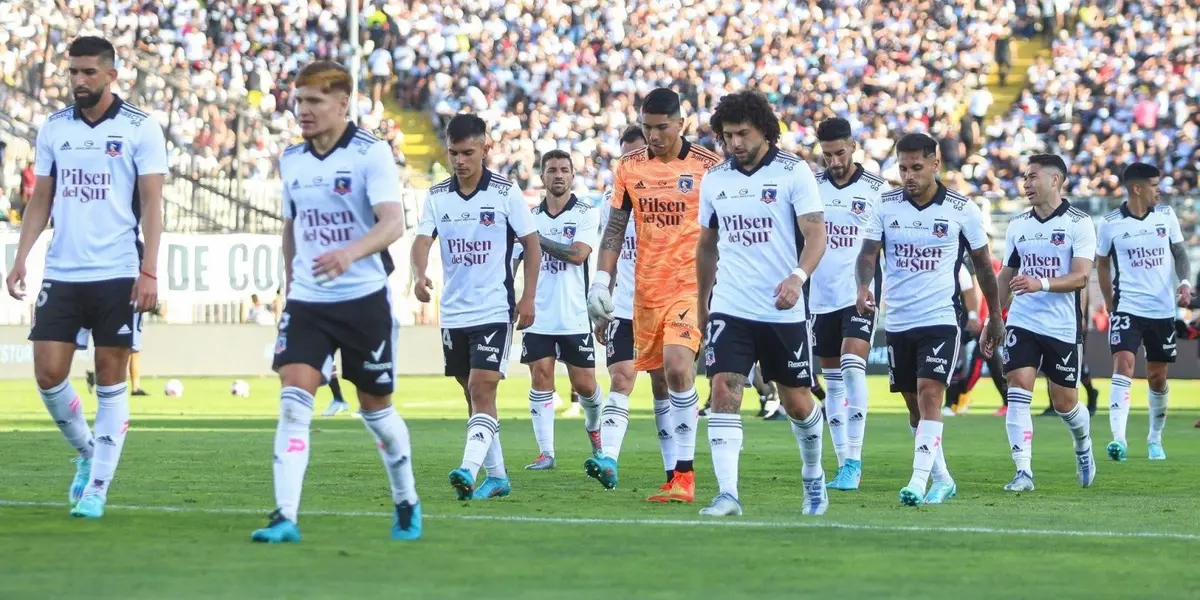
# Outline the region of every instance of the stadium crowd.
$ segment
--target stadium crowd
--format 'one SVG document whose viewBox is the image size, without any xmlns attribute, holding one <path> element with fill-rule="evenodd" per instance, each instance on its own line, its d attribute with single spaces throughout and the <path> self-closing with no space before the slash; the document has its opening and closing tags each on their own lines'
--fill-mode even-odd
<svg viewBox="0 0 1200 600">
<path fill-rule="evenodd" d="M 640 96 L 660 83 L 680 87 L 696 138 L 711 148 L 716 144 L 705 123 L 719 96 L 748 85 L 767 92 L 785 122 L 782 146 L 814 160 L 815 123 L 835 113 L 855 123 L 864 165 L 888 175 L 893 141 L 899 131 L 928 131 L 940 140 L 949 184 L 965 194 L 1015 196 L 1019 158 L 1035 150 L 1062 153 L 1071 162 L 1071 195 L 1108 195 L 1116 191 L 1116 167 L 1140 157 L 1164 169 L 1164 192 L 1194 193 L 1200 165 L 1200 53 L 1197 49 L 1197 8 L 1188 0 L 975 0 L 954 3 L 949 27 L 935 23 L 934 2 L 754 0 L 750 2 L 609 0 L 482 1 L 363 0 L 361 31 L 364 124 L 400 147 L 404 134 L 384 117 L 381 99 L 387 87 L 403 105 L 427 109 L 437 124 L 462 109 L 477 112 L 493 125 L 492 166 L 530 189 L 539 185 L 535 170 L 539 155 L 555 147 L 573 152 L 582 189 L 600 189 L 609 182 L 619 133 L 635 116 Z M 140 104 L 170 128 L 175 163 L 200 172 L 229 173 L 235 157 L 242 161 L 241 177 L 271 178 L 281 149 L 295 139 L 289 83 L 298 66 L 313 58 L 350 59 L 346 0 L 170 2 L 26 0 L 0 6 L 0 62 L 8 84 L 29 93 L 0 95 L 5 114 L 32 122 L 64 104 L 64 87 L 53 83 L 65 67 L 65 30 L 97 30 L 113 38 L 122 53 L 122 84 L 141 90 Z M 1052 35 L 1052 58 L 1038 60 L 1028 71 L 1029 87 L 1008 110 L 988 120 L 994 100 L 985 85 L 994 70 L 1007 80 L 1016 36 Z M 1195 226 L 1194 206 L 1182 206 L 1185 225 Z"/>
</svg>

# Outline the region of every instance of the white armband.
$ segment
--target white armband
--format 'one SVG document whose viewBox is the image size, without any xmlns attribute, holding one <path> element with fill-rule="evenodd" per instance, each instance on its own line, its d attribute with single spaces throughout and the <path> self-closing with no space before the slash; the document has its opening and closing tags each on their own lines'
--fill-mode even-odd
<svg viewBox="0 0 1200 600">
<path fill-rule="evenodd" d="M 1046 292 L 1050 292 L 1050 282 L 1048 278 L 1043 277 L 1039 279 L 1041 286 L 1041 291 Z"/>
<path fill-rule="evenodd" d="M 791 274 L 797 276 L 801 281 L 802 285 L 808 281 L 809 277 L 808 273 L 803 269 L 799 267 L 793 270 Z"/>
</svg>

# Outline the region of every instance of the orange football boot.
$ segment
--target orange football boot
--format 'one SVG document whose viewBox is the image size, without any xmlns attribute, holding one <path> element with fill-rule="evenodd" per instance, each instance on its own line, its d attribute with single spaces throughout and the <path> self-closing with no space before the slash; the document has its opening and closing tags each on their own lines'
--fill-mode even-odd
<svg viewBox="0 0 1200 600">
<path fill-rule="evenodd" d="M 677 473 L 672 483 L 672 486 L 669 492 L 669 500 L 673 502 L 678 502 L 693 503 L 695 496 L 695 471 L 687 471 L 689 472 Z"/>
<path fill-rule="evenodd" d="M 671 499 L 671 492 L 678 474 L 676 474 L 670 481 L 661 486 L 657 492 L 645 499 L 649 502 L 662 503 L 668 503 Z"/>
</svg>

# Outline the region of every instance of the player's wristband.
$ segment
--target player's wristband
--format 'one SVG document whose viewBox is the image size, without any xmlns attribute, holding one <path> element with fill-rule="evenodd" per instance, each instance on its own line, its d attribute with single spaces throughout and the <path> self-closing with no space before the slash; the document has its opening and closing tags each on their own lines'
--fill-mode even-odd
<svg viewBox="0 0 1200 600">
<path fill-rule="evenodd" d="M 1050 282 L 1048 278 L 1043 277 L 1039 279 L 1041 286 L 1041 291 L 1046 292 L 1050 292 Z"/>
<path fill-rule="evenodd" d="M 977 312 L 975 311 L 970 311 L 968 314 L 968 320 L 978 320 L 979 316 Z"/>
<path fill-rule="evenodd" d="M 801 281 L 802 285 L 808 281 L 809 275 L 804 269 L 798 267 L 793 270 L 791 274 L 797 276 Z"/>
<path fill-rule="evenodd" d="M 609 288 L 611 284 L 611 274 L 606 271 L 598 270 L 596 273 L 594 283 L 595 286 L 602 286 L 606 288 Z"/>
<path fill-rule="evenodd" d="M 140 273 L 144 276 L 152 280 L 157 280 L 156 276 L 151 274 L 144 270 L 141 270 Z"/>
</svg>

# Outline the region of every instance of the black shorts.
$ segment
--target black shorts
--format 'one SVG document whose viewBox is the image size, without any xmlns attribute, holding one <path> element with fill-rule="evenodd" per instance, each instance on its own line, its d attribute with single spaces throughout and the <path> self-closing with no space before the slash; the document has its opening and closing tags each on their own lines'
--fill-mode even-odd
<svg viewBox="0 0 1200 600">
<path fill-rule="evenodd" d="M 467 377 L 472 369 L 499 372 L 502 378 L 506 375 L 512 338 L 512 323 L 495 323 L 463 328 L 442 328 L 442 339 L 445 373 L 449 377 Z"/>
<path fill-rule="evenodd" d="M 393 317 L 387 288 L 347 302 L 318 303 L 295 300 L 288 301 L 281 316 L 273 366 L 276 371 L 289 364 L 303 364 L 311 366 L 327 378 L 332 368 L 332 354 L 340 350 L 344 378 L 353 383 L 358 390 L 376 396 L 384 396 L 393 393 L 395 374 L 395 346 L 397 342 L 398 327 Z"/>
<path fill-rule="evenodd" d="M 567 335 L 552 335 L 533 333 L 525 333 L 522 338 L 522 364 L 529 364 L 547 358 L 552 357 L 568 365 L 581 368 L 595 368 L 595 353 L 594 344 L 591 333 Z"/>
<path fill-rule="evenodd" d="M 607 325 L 607 364 L 611 365 L 622 362 L 633 360 L 634 356 L 633 324 L 631 319 L 615 318 Z"/>
<path fill-rule="evenodd" d="M 135 354 L 140 352 L 141 340 L 141 335 L 143 330 L 144 314 L 140 313 L 135 313 L 134 317 L 135 325 L 135 333 L 130 352 Z M 92 332 L 88 329 L 80 329 L 76 339 L 76 347 L 77 351 L 85 351 L 89 349 L 89 340 Z"/>
<path fill-rule="evenodd" d="M 131 348 L 138 345 L 140 331 L 131 300 L 135 278 L 124 278 L 91 282 L 74 282 L 44 281 L 36 301 L 33 324 L 29 337 L 29 341 L 50 341 L 77 344 L 81 328 L 91 330 L 91 337 L 97 347 Z"/>
<path fill-rule="evenodd" d="M 774 382 L 781 386 L 795 388 L 811 388 L 815 384 L 812 345 L 807 322 L 793 323 L 769 323 L 750 320 L 718 313 L 709 315 L 706 334 L 705 362 L 708 378 L 720 373 L 735 373 L 748 376 L 755 364 L 759 363 L 763 380 Z"/>
<path fill-rule="evenodd" d="M 1018 369 L 1031 367 L 1041 370 L 1054 383 L 1063 387 L 1074 388 L 1078 386 L 1082 364 L 1082 344 L 1073 344 L 1017 327 L 1007 327 L 1004 344 L 1001 349 L 1006 374 Z"/>
<path fill-rule="evenodd" d="M 1110 315 L 1109 341 L 1112 354 L 1122 351 L 1132 352 L 1136 356 L 1139 346 L 1144 345 L 1146 362 L 1169 363 L 1176 363 L 1177 349 L 1177 339 L 1174 318 L 1152 319 L 1121 312 Z"/>
<path fill-rule="evenodd" d="M 947 386 L 950 382 L 960 349 L 960 329 L 950 324 L 918 327 L 902 332 L 885 332 L 888 351 L 890 390 L 894 393 L 916 393 L 918 378 L 937 380 Z"/>
<path fill-rule="evenodd" d="M 854 305 L 828 313 L 814 315 L 813 323 L 814 343 L 814 353 L 817 357 L 826 358 L 839 358 L 842 354 L 842 343 L 845 338 L 856 338 L 870 343 L 874 324 L 874 316 L 864 316 L 859 314 Z"/>
</svg>

